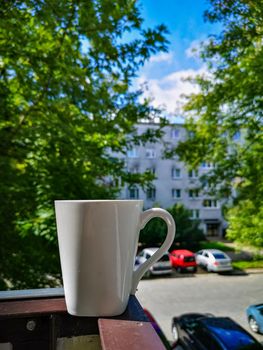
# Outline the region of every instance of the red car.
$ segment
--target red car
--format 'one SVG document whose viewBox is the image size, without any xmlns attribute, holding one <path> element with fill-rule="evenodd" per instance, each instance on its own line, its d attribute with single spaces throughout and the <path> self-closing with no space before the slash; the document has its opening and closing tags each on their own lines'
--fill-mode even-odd
<svg viewBox="0 0 263 350">
<path fill-rule="evenodd" d="M 195 258 L 195 254 L 188 250 L 183 249 L 179 250 L 173 250 L 170 254 L 170 260 L 173 267 L 179 272 L 187 271 L 192 272 L 196 272 L 197 268 L 197 266 Z"/>
</svg>

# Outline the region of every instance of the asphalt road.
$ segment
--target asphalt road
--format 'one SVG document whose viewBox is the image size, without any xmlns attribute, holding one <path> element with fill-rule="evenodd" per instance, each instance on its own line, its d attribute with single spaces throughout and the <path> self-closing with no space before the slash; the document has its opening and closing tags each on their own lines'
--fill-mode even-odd
<svg viewBox="0 0 263 350">
<path fill-rule="evenodd" d="M 151 312 L 161 327 L 168 339 L 172 341 L 171 326 L 171 320 L 173 316 L 177 316 L 189 312 L 212 313 L 217 316 L 229 316 L 249 331 L 245 310 L 250 304 L 263 303 L 263 274 L 252 274 L 235 276 L 231 275 L 207 274 L 200 274 L 179 276 L 175 273 L 170 277 L 155 277 L 148 280 L 144 279 L 140 281 L 136 295 L 142 306 Z M 263 343 L 263 335 L 253 334 L 258 340 Z"/>
</svg>

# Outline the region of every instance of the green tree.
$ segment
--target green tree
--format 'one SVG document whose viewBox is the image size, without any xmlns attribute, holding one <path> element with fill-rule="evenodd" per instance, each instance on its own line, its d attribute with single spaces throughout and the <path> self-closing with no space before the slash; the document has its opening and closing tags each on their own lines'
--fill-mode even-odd
<svg viewBox="0 0 263 350">
<path fill-rule="evenodd" d="M 137 71 L 152 54 L 167 50 L 166 28 L 161 25 L 153 29 L 145 29 L 135 0 L 79 0 L 40 1 L 34 0 L 1 2 L 0 15 L 0 188 L 1 197 L 0 208 L 0 288 L 42 287 L 57 282 L 49 276 L 59 276 L 59 268 L 54 209 L 54 199 L 115 198 L 118 191 L 118 181 L 143 184 L 151 180 L 150 174 L 134 175 L 125 173 L 123 162 L 113 156 L 114 152 L 125 153 L 133 144 L 156 140 L 161 134 L 161 130 L 149 130 L 143 135 L 137 136 L 133 126 L 140 120 L 152 120 L 159 112 L 148 106 L 148 101 L 139 102 L 140 92 L 130 88 Z"/>
<path fill-rule="evenodd" d="M 231 239 L 236 240 L 243 244 L 248 244 L 252 241 L 254 246 L 259 247 L 263 247 L 263 234 L 262 236 L 263 228 L 263 206 L 257 208 L 255 204 L 251 199 L 247 199 L 239 202 L 234 208 L 229 209 L 228 214 L 229 225 L 228 232 L 228 237 Z M 240 232 L 243 234 L 238 234 Z M 242 215 L 239 214 L 242 213 Z M 257 213 L 257 215 L 254 214 Z"/>
<path fill-rule="evenodd" d="M 203 232 L 199 227 L 200 221 L 196 219 L 191 219 L 191 214 L 190 210 L 186 208 L 181 204 L 175 204 L 175 205 L 167 209 L 173 217 L 176 223 L 176 232 L 174 241 L 173 245 L 176 246 L 180 245 L 189 247 L 189 249 L 197 244 L 196 243 L 205 239 Z"/>
<path fill-rule="evenodd" d="M 233 0 L 229 1 L 219 0 L 210 0 L 211 5 L 209 10 L 205 13 L 205 18 L 211 22 L 220 22 L 222 26 L 222 31 L 219 35 L 211 36 L 208 41 L 202 44 L 201 51 L 201 58 L 207 63 L 208 73 L 191 81 L 199 86 L 199 92 L 188 97 L 188 102 L 184 105 L 187 118 L 186 125 L 189 131 L 189 137 L 187 141 L 180 144 L 177 150 L 183 160 L 188 162 L 192 168 L 196 168 L 204 161 L 212 162 L 216 165 L 206 176 L 206 182 L 210 185 L 211 193 L 223 197 L 233 197 L 232 202 L 235 209 L 231 209 L 228 216 L 230 228 L 229 237 L 243 241 L 247 243 L 262 246 L 263 233 L 260 218 L 262 214 L 263 180 L 263 134 L 262 130 L 263 100 L 263 1 Z M 254 234 L 250 229 L 253 217 Z M 242 225 L 233 224 L 242 218 Z M 251 231 L 250 236 L 246 233 Z"/>
<path fill-rule="evenodd" d="M 205 239 L 202 231 L 199 227 L 199 220 L 195 220 L 191 219 L 191 215 L 190 211 L 181 204 L 176 204 L 166 210 L 173 216 L 176 224 L 176 232 L 174 241 L 171 247 L 175 247 L 179 245 L 190 247 L 195 246 L 197 242 Z M 149 246 L 158 246 L 164 241 L 167 231 L 166 225 L 163 220 L 158 218 L 154 218 L 149 222 L 141 232 L 139 241 L 144 245 Z"/>
<path fill-rule="evenodd" d="M 165 240 L 166 232 L 167 234 L 166 225 L 162 219 L 157 218 L 153 218 L 140 232 L 139 241 L 143 246 L 152 247 L 159 246 Z"/>
</svg>

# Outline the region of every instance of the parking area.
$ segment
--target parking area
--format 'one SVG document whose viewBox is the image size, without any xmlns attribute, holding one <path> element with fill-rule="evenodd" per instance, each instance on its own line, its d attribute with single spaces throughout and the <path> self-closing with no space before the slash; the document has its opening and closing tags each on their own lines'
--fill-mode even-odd
<svg viewBox="0 0 263 350">
<path fill-rule="evenodd" d="M 169 277 L 157 277 L 142 280 L 139 284 L 136 295 L 142 306 L 150 311 L 160 325 L 168 339 L 172 341 L 171 324 L 171 320 L 173 316 L 177 316 L 189 312 L 212 313 L 217 316 L 228 316 L 232 318 L 242 326 L 249 330 L 245 312 L 246 308 L 251 304 L 259 303 L 263 303 L 263 275 L 259 273 L 223 274 L 207 273 L 200 268 L 197 274 L 179 274 L 175 272 Z M 263 342 L 263 335 L 252 334 L 261 342 Z"/>
</svg>

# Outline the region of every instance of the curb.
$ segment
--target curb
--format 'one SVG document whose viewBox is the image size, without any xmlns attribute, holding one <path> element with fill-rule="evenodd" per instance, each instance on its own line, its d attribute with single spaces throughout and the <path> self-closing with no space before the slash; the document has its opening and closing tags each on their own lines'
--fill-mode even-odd
<svg viewBox="0 0 263 350">
<path fill-rule="evenodd" d="M 251 268 L 249 269 L 242 270 L 249 274 L 258 274 L 263 273 L 263 269 L 255 268 L 256 269 Z"/>
<path fill-rule="evenodd" d="M 255 274 L 263 274 L 263 269 L 261 268 L 251 268 L 249 269 L 233 269 L 232 271 L 226 272 L 221 272 L 210 273 L 205 271 L 200 273 L 196 273 L 196 276 L 206 276 L 210 274 L 214 274 L 214 275 L 218 274 L 224 276 L 224 275 L 229 276 L 241 276 Z"/>
</svg>

